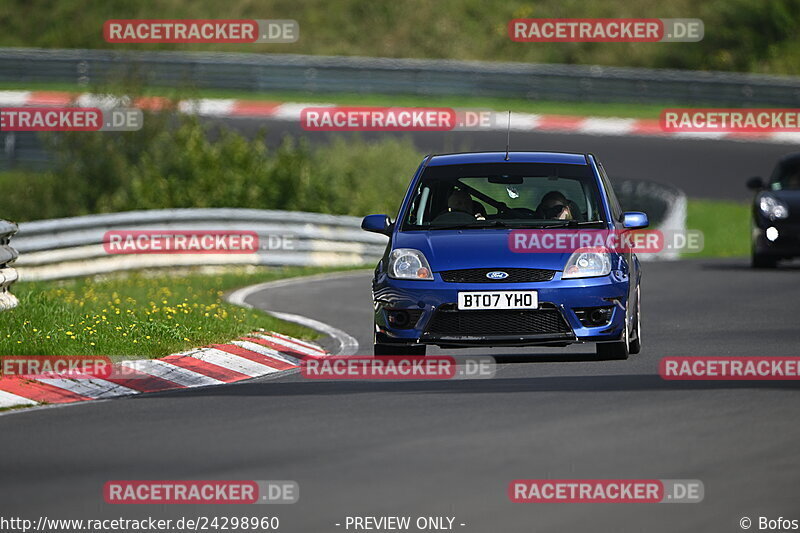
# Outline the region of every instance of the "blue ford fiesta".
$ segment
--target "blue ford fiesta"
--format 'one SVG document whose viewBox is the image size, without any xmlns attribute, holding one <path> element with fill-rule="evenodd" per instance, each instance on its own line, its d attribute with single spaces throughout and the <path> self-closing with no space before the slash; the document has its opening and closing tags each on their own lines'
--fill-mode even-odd
<svg viewBox="0 0 800 533">
<path fill-rule="evenodd" d="M 573 343 L 594 342 L 600 359 L 624 359 L 641 349 L 640 318 L 640 266 L 634 252 L 620 248 L 590 248 L 522 253 L 511 245 L 515 232 L 539 238 L 568 228 L 595 229 L 619 232 L 648 226 L 647 215 L 637 212 L 623 212 L 601 163 L 591 154 L 532 152 L 486 152 L 426 156 L 416 172 L 394 222 L 386 215 L 369 215 L 361 222 L 364 230 L 384 234 L 390 238 L 386 251 L 376 268 L 373 282 L 375 355 L 424 355 L 428 344 L 448 348 L 488 346 L 565 346 Z"/>
</svg>

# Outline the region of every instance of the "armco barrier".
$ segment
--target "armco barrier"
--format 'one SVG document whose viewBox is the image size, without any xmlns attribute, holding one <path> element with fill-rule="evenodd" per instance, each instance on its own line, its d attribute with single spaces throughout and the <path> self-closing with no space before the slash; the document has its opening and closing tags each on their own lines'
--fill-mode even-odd
<svg viewBox="0 0 800 533">
<path fill-rule="evenodd" d="M 21 254 L 18 264 L 20 280 L 53 279 L 143 268 L 236 264 L 251 265 L 287 265 L 310 266 L 360 265 L 370 262 L 381 256 L 386 246 L 386 237 L 365 232 L 360 229 L 360 218 L 312 213 L 248 209 L 200 208 L 135 211 L 21 223 L 15 245 Z M 253 253 L 217 254 L 108 254 L 103 246 L 104 234 L 110 230 L 153 230 L 250 231 L 258 234 L 262 248 Z M 270 247 L 269 236 L 285 236 L 292 248 Z"/>
<path fill-rule="evenodd" d="M 10 245 L 10 238 L 16 233 L 18 228 L 16 224 L 5 220 L 0 220 L 0 311 L 6 310 L 16 307 L 18 303 L 17 299 L 10 291 L 11 285 L 16 281 L 18 276 L 16 269 L 10 265 L 18 258 L 18 253 L 16 249 Z"/>
<path fill-rule="evenodd" d="M 636 180 L 616 180 L 613 186 L 624 211 L 642 211 L 648 214 L 652 228 L 671 233 L 679 233 L 686 230 L 687 200 L 685 193 L 677 188 L 659 183 Z M 646 253 L 638 254 L 639 260 L 673 260 L 679 258 L 679 252 L 672 250 L 666 250 L 656 253 Z"/>
<path fill-rule="evenodd" d="M 800 78 L 796 77 L 717 72 L 546 64 L 296 55 L 282 54 L 177 52 L 119 52 L 107 50 L 79 50 L 0 48 L 0 81 L 76 83 L 82 85 L 102 84 L 131 75 L 144 85 L 265 91 L 279 91 L 403 94 L 460 96 L 507 97 L 541 100 L 654 103 L 687 106 L 703 105 L 749 107 L 800 107 Z"/>
<path fill-rule="evenodd" d="M 306 266 L 373 265 L 382 255 L 387 243 L 386 237 L 361 231 L 359 217 L 285 211 L 223 208 L 203 208 L 136 211 L 21 223 L 15 245 L 21 254 L 17 264 L 20 280 L 54 279 L 142 268 L 236 264 L 281 266 L 285 265 Z M 153 230 L 252 231 L 259 235 L 263 248 L 254 253 L 234 254 L 108 254 L 103 246 L 104 234 L 110 230 Z M 616 184 L 624 209 L 650 211 L 652 228 L 679 230 L 685 229 L 686 198 L 680 191 L 653 183 L 621 181 Z M 291 244 L 291 249 L 270 248 L 269 236 L 285 236 Z M 679 255 L 673 251 L 655 254 L 640 254 L 641 259 L 675 259 Z"/>
</svg>

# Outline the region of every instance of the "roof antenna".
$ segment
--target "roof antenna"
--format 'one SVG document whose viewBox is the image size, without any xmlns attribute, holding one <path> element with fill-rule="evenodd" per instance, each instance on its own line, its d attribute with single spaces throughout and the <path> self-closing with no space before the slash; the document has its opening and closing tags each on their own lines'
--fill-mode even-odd
<svg viewBox="0 0 800 533">
<path fill-rule="evenodd" d="M 504 160 L 507 161 L 509 160 L 509 156 L 510 134 L 510 126 L 511 112 L 509 109 L 508 114 L 508 118 L 507 137 L 507 141 L 506 152 Z"/>
</svg>

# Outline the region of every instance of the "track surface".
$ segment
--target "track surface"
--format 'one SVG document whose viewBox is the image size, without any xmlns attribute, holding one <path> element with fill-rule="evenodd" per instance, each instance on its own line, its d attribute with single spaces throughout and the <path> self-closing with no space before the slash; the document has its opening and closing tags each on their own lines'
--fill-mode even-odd
<svg viewBox="0 0 800 533">
<path fill-rule="evenodd" d="M 743 261 L 690 261 L 645 264 L 643 291 L 644 351 L 626 362 L 593 362 L 586 347 L 557 350 L 491 350 L 491 355 L 534 355 L 519 362 L 501 364 L 496 379 L 479 381 L 366 383 L 305 381 L 297 375 L 225 386 L 0 416 L 0 516 L 96 517 L 243 516 L 278 514 L 284 532 L 345 531 L 336 525 L 348 515 L 455 515 L 457 530 L 478 532 L 585 531 L 738 531 L 741 516 L 800 517 L 797 492 L 800 473 L 797 445 L 800 440 L 798 387 L 782 383 L 664 382 L 658 376 L 658 359 L 667 355 L 797 355 L 800 287 L 794 267 L 764 273 L 750 270 Z M 301 485 L 300 503 L 290 506 L 112 506 L 102 503 L 101 486 L 110 479 L 293 479 Z M 505 492 L 510 479 L 543 478 L 696 478 L 705 482 L 705 501 L 698 504 L 510 504 Z M 307 315 L 352 333 L 367 351 L 371 335 L 369 274 L 361 272 L 347 277 L 288 286 L 253 295 L 248 301 L 260 307 Z"/>
</svg>

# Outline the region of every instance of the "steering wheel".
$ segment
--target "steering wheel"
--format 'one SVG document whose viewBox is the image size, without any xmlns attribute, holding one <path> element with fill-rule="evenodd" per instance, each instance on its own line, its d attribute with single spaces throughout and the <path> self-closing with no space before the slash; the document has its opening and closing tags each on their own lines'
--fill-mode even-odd
<svg viewBox="0 0 800 533">
<path fill-rule="evenodd" d="M 508 212 L 517 216 L 520 218 L 537 218 L 536 212 L 534 210 L 527 208 L 510 208 L 503 211 L 504 213 Z"/>
</svg>

